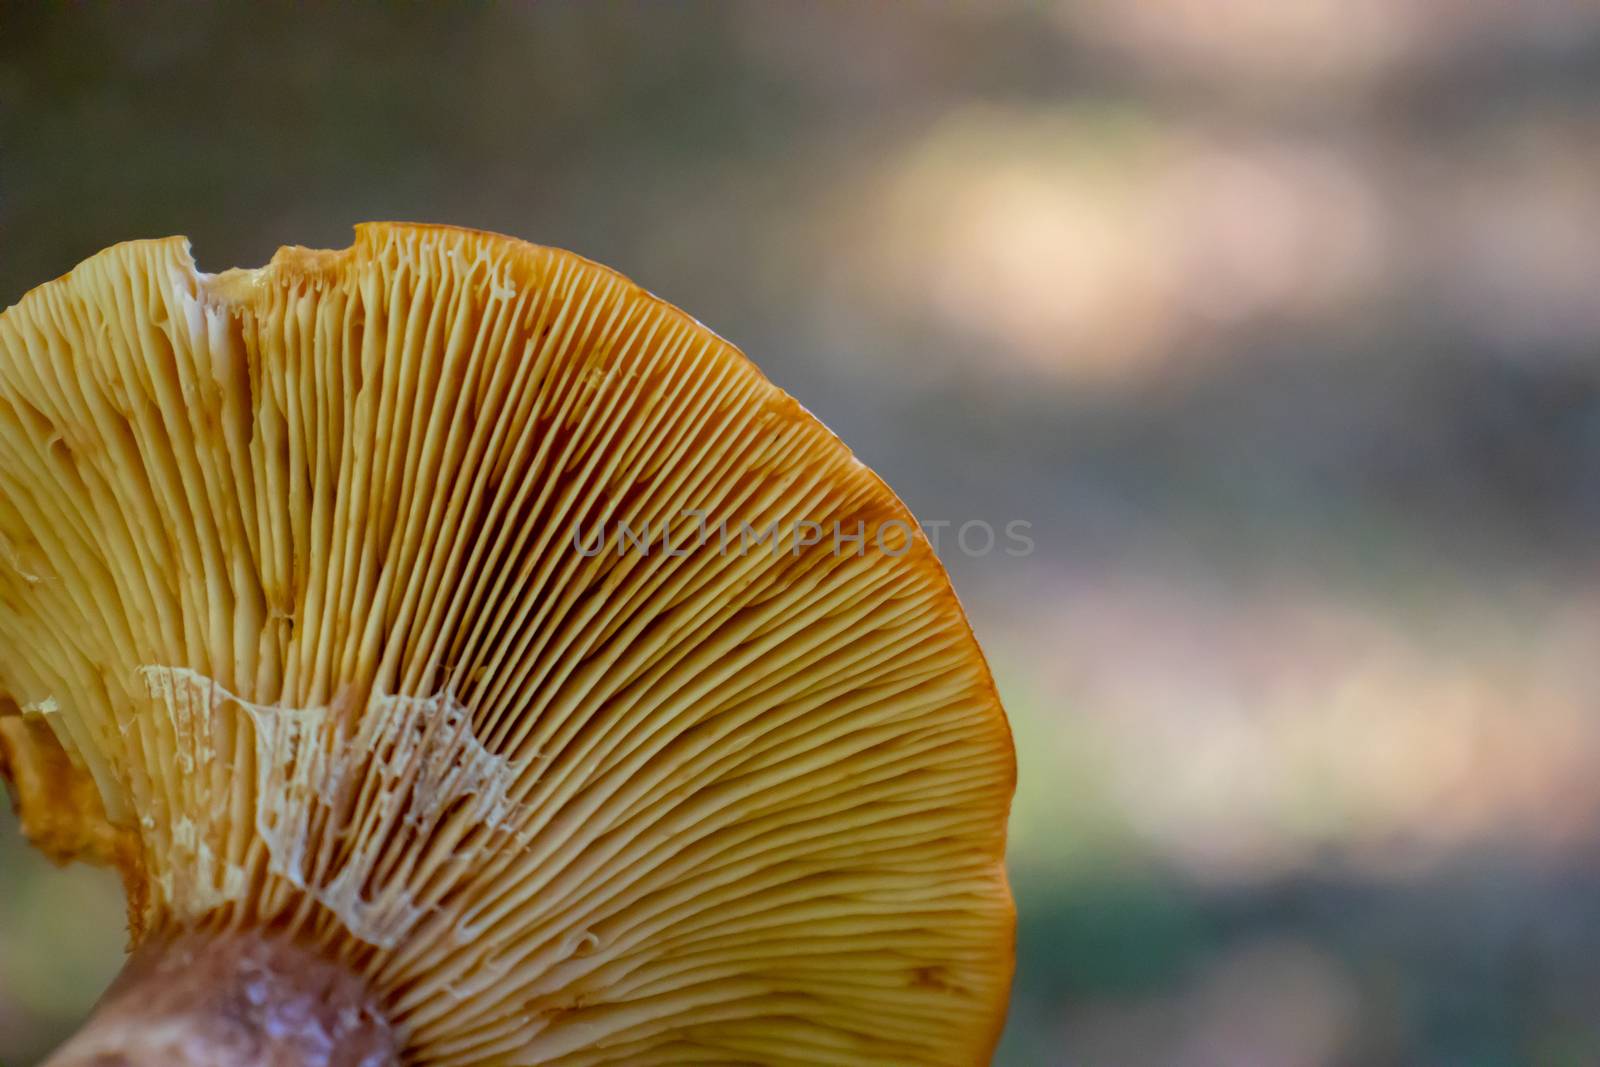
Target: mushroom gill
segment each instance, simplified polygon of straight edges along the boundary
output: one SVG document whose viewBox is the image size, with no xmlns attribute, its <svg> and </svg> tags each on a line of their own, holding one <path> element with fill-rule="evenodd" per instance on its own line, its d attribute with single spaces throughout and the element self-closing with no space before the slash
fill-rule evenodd
<svg viewBox="0 0 1600 1067">
<path fill-rule="evenodd" d="M 368 224 L 343 252 L 285 248 L 263 269 L 197 274 L 184 239 L 129 242 L 104 251 L 0 314 L 0 699 L 0 757 L 27 833 L 51 852 L 116 864 L 126 881 L 138 974 L 185 973 L 148 962 L 167 946 L 272 942 L 269 962 L 298 952 L 355 979 L 403 1062 L 423 1064 L 977 1064 L 992 1055 L 1010 983 L 1015 918 L 1001 862 L 1015 756 L 991 679 L 945 574 L 901 502 L 830 433 L 723 339 L 618 275 L 571 254 L 489 234 L 432 226 Z M 123 997 L 109 1014 L 134 1064 L 141 1039 Z M 95 1020 L 56 1062 L 88 1062 Z"/>
</svg>

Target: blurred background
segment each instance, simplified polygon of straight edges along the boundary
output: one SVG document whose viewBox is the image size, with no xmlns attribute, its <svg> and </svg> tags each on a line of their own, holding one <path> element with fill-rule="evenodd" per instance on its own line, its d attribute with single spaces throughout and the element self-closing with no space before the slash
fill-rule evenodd
<svg viewBox="0 0 1600 1067">
<path fill-rule="evenodd" d="M 1017 736 L 1021 769 L 1009 859 L 1020 910 L 1020 962 L 1000 1064 L 1012 1067 L 1600 1064 L 1600 251 L 1600 9 L 1579 0 L 1036 0 L 1030 3 L 584 4 L 108 7 L 0 2 L 0 306 L 118 239 L 186 233 L 203 270 L 262 264 L 281 242 L 341 248 L 368 217 L 457 222 L 567 247 L 618 268 L 732 338 L 881 472 L 924 520 L 1032 523 L 1031 556 L 944 554 L 994 668 Z M 0 808 L 0 1062 L 29 1064 L 79 1019 L 118 966 L 124 937 L 119 888 L 103 871 L 56 871 L 29 852 Z"/>
</svg>

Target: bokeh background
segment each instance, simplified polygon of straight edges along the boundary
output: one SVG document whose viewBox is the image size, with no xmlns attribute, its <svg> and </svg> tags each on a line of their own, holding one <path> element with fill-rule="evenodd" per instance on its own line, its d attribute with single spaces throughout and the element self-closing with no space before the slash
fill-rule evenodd
<svg viewBox="0 0 1600 1067">
<path fill-rule="evenodd" d="M 109 7 L 0 1 L 0 306 L 117 239 L 187 233 L 203 269 L 263 263 L 280 242 L 341 248 L 362 218 L 448 220 L 565 246 L 617 267 L 732 338 L 878 469 L 924 520 L 1032 523 L 1031 556 L 945 554 L 1008 704 L 1021 757 L 1010 860 L 1021 917 L 1015 1004 L 997 1062 L 1014 1067 L 1600 1064 L 1600 264 L 1600 9 L 1579 0 L 1037 0 L 1031 3 L 751 3 Z M 80 1017 L 119 964 L 123 935 L 119 890 L 104 872 L 49 870 L 0 813 L 0 1062 L 30 1063 Z"/>
</svg>

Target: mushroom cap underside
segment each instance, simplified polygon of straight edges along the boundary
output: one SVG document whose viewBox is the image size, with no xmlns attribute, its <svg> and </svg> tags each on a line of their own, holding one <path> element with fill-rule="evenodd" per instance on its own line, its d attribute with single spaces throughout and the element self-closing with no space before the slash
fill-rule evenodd
<svg viewBox="0 0 1600 1067">
<path fill-rule="evenodd" d="M 968 1064 L 987 1061 L 999 1034 L 1013 961 L 1014 915 L 1002 863 L 1015 754 L 991 678 L 943 570 L 901 502 L 827 430 L 720 337 L 615 273 L 562 251 L 449 227 L 365 224 L 342 252 L 286 248 L 262 269 L 198 274 L 181 237 L 110 247 L 0 314 L 0 756 L 27 832 L 52 855 L 115 863 L 127 881 L 134 942 L 168 928 L 271 928 L 303 941 L 362 975 L 388 1010 L 411 1063 Z"/>
</svg>

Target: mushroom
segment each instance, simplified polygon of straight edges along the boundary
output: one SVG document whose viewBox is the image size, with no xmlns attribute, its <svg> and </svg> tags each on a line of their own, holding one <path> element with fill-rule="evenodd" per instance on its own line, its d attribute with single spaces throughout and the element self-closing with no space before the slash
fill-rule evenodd
<svg viewBox="0 0 1600 1067">
<path fill-rule="evenodd" d="M 0 761 L 26 834 L 52 857 L 114 864 L 127 887 L 131 960 L 53 1067 L 324 1064 L 980 1064 L 993 1055 L 1014 963 L 1014 912 L 1002 863 L 1015 753 L 989 672 L 943 569 L 901 501 L 833 435 L 722 338 L 617 274 L 567 252 L 439 225 L 367 224 L 345 251 L 282 248 L 264 269 L 197 273 L 184 238 L 120 243 L 0 313 Z"/>
</svg>

